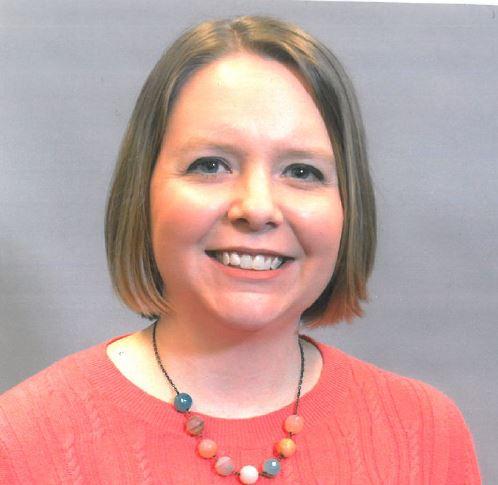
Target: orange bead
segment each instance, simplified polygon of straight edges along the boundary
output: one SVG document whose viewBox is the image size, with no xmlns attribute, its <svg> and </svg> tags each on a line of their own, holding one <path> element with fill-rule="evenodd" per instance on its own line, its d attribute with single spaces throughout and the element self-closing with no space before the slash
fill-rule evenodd
<svg viewBox="0 0 498 485">
<path fill-rule="evenodd" d="M 304 424 L 304 421 L 302 417 L 298 415 L 289 415 L 285 421 L 284 425 L 284 429 L 288 432 L 295 434 L 299 433 L 303 428 Z"/>
<path fill-rule="evenodd" d="M 296 450 L 296 445 L 294 441 L 292 439 L 288 438 L 284 438 L 278 442 L 277 447 L 276 445 L 277 452 L 284 456 L 284 457 L 288 457 L 294 454 Z"/>
<path fill-rule="evenodd" d="M 202 439 L 199 444 L 198 447 L 198 451 L 201 457 L 208 458 L 210 458 L 216 455 L 217 450 L 218 446 L 217 445 L 213 440 L 207 439 Z"/>
</svg>

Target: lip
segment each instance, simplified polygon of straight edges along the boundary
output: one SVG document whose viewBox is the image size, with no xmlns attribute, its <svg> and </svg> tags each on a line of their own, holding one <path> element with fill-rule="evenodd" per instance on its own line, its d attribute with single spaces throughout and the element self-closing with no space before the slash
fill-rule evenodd
<svg viewBox="0 0 498 485">
<path fill-rule="evenodd" d="M 231 247 L 223 248 L 205 249 L 207 254 L 211 253 L 212 254 L 216 252 L 232 252 L 243 253 L 253 255 L 261 254 L 265 255 L 269 255 L 274 257 L 277 256 L 288 260 L 292 260 L 296 258 L 283 254 L 285 253 L 263 248 L 233 247 Z"/>
<path fill-rule="evenodd" d="M 269 280 L 277 278 L 286 273 L 292 265 L 292 260 L 287 260 L 278 268 L 274 270 L 251 270 L 233 266 L 228 266 L 219 261 L 215 258 L 208 256 L 209 260 L 214 264 L 216 269 L 220 270 L 229 276 L 244 280 L 254 281 Z"/>
</svg>

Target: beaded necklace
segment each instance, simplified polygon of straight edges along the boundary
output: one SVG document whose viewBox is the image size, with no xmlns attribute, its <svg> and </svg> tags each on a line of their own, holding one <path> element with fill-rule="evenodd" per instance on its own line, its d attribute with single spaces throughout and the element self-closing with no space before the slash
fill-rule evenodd
<svg viewBox="0 0 498 485">
<path fill-rule="evenodd" d="M 301 357 L 301 367 L 296 401 L 293 414 L 287 417 L 282 427 L 289 435 L 275 444 L 275 456 L 265 460 L 260 471 L 253 465 L 245 465 L 236 471 L 232 458 L 228 456 L 217 456 L 218 445 L 213 440 L 203 437 L 204 422 L 200 417 L 193 414 L 189 411 L 193 403 L 192 397 L 188 394 L 179 391 L 169 376 L 162 363 L 157 349 L 156 338 L 156 329 L 159 318 L 153 323 L 153 346 L 157 362 L 176 393 L 174 404 L 175 409 L 186 417 L 185 430 L 189 435 L 197 437 L 197 452 L 203 458 L 212 460 L 216 473 L 221 476 L 237 475 L 242 484 L 254 484 L 260 477 L 273 478 L 281 471 L 280 461 L 293 455 L 296 450 L 296 444 L 291 437 L 300 432 L 304 425 L 304 420 L 297 412 L 304 372 L 304 351 L 300 339 L 304 337 L 299 335 L 298 340 Z"/>
</svg>

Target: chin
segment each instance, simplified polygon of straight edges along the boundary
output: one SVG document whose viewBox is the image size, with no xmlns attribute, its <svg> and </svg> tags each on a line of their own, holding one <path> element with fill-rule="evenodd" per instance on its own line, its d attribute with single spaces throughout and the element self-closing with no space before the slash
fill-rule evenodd
<svg viewBox="0 0 498 485">
<path fill-rule="evenodd" d="M 285 322 L 293 321 L 291 317 L 287 316 L 282 312 L 275 311 L 275 307 L 267 309 L 264 305 L 260 305 L 257 311 L 254 310 L 255 306 L 254 305 L 246 311 L 241 311 L 240 306 L 230 313 L 226 307 L 218 313 L 218 320 L 225 326 L 230 329 L 250 332 L 255 332 L 274 325 L 278 322 L 287 321 Z"/>
</svg>

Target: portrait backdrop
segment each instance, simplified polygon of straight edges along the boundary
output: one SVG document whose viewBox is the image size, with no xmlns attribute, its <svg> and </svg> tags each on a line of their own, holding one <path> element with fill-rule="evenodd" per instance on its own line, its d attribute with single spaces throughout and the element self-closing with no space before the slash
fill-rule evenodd
<svg viewBox="0 0 498 485">
<path fill-rule="evenodd" d="M 498 230 L 497 226 L 498 188 L 498 8 L 491 6 L 281 1 L 106 1 L 88 0 L 81 2 L 4 0 L 0 8 L 0 393 L 66 355 L 116 336 L 135 331 L 150 324 L 125 308 L 113 294 L 106 266 L 103 229 L 106 195 L 121 138 L 142 84 L 167 45 L 188 27 L 204 19 L 249 14 L 273 15 L 298 24 L 328 45 L 346 68 L 356 88 L 365 124 L 369 155 L 378 208 L 378 251 L 363 320 L 302 332 L 393 372 L 423 380 L 450 396 L 459 406 L 473 434 L 484 483 L 498 483 L 496 424 L 498 420 L 498 329 Z"/>
</svg>

